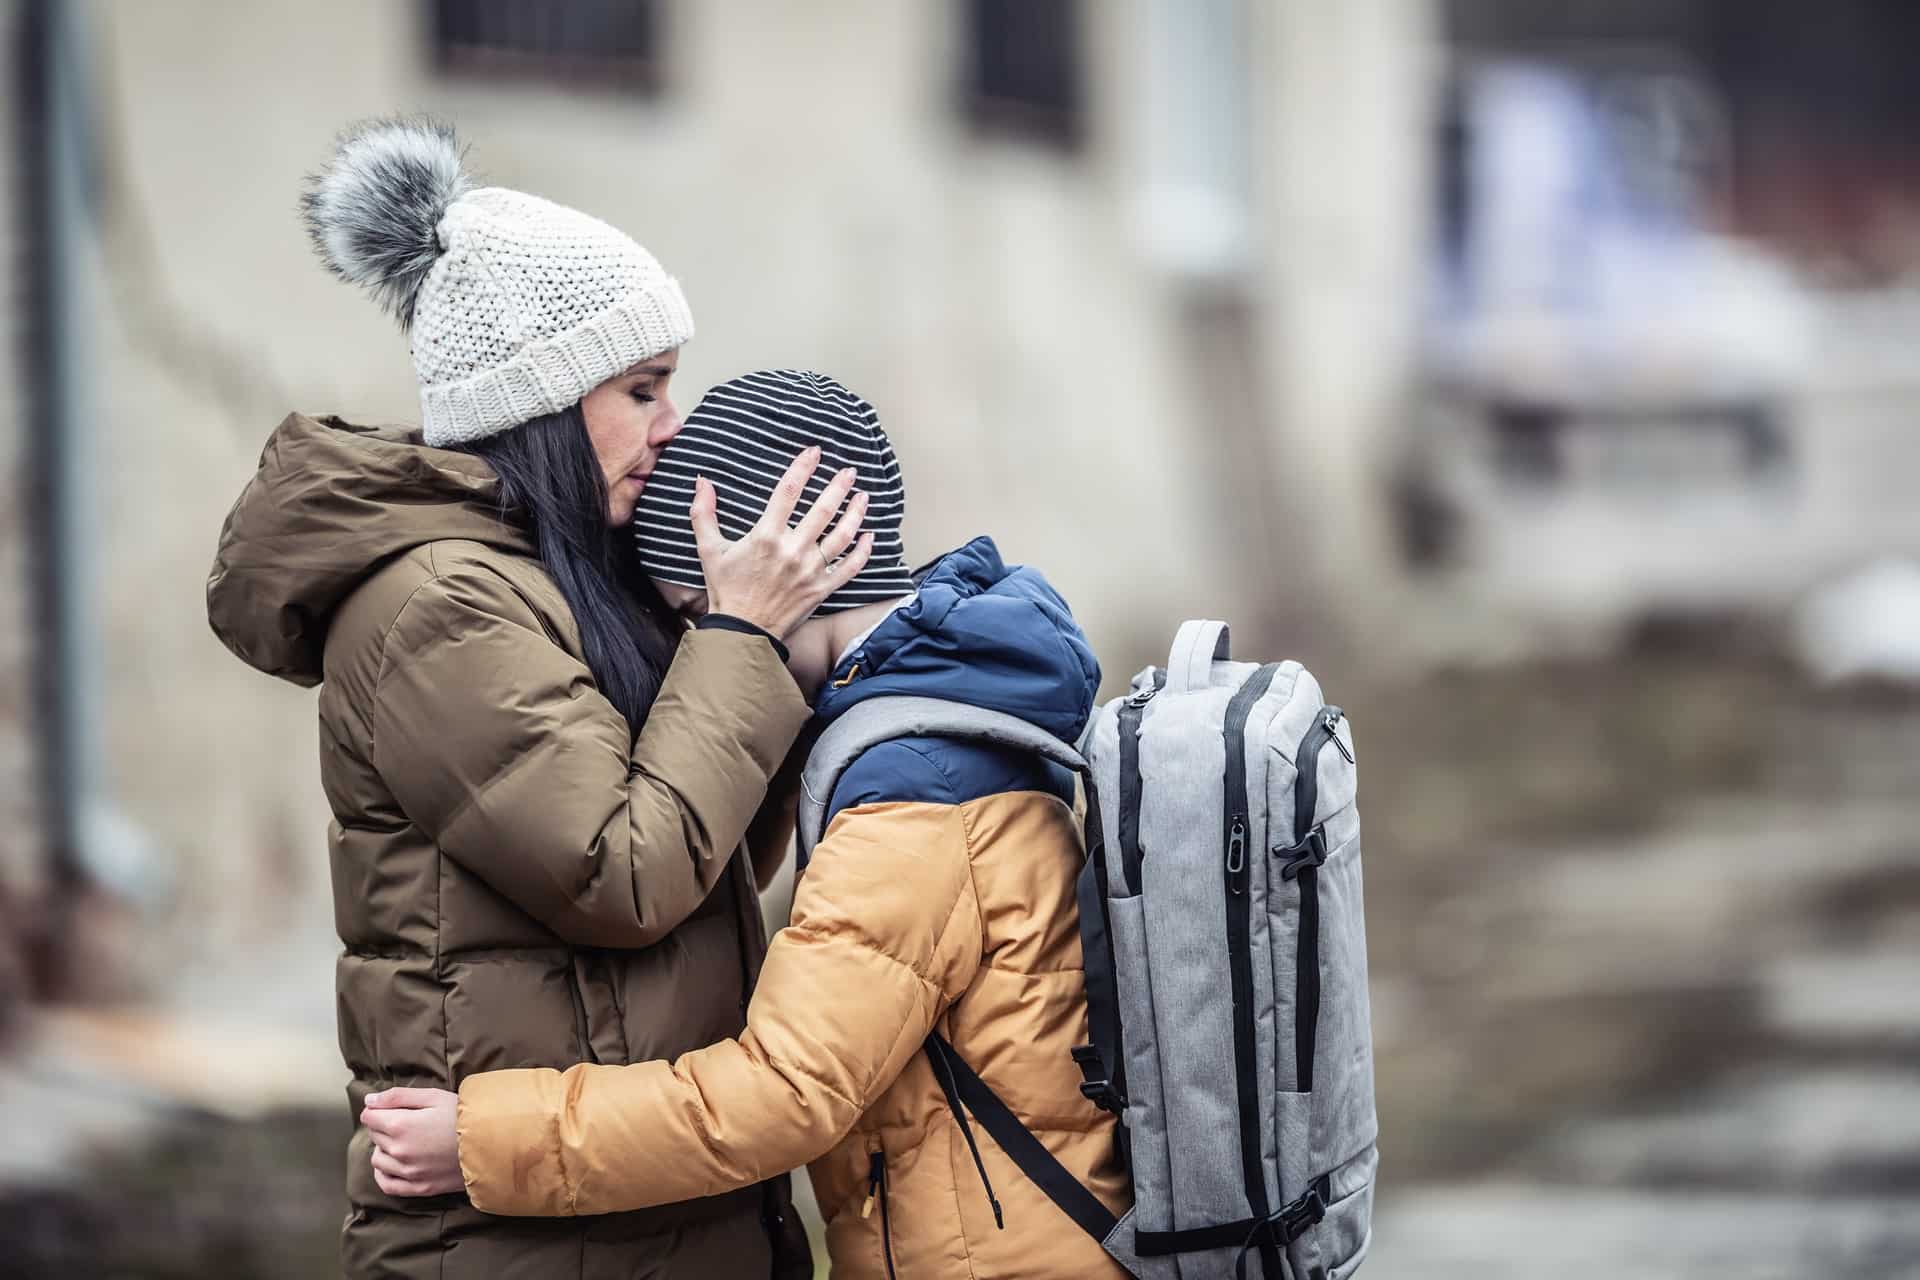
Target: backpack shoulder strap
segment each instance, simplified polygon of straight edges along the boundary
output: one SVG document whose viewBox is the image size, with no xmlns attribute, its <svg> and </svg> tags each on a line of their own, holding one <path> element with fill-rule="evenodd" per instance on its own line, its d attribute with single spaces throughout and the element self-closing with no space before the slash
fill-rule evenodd
<svg viewBox="0 0 1920 1280">
<path fill-rule="evenodd" d="M 971 1150 L 998 1224 L 1005 1229 L 999 1201 L 994 1196 L 967 1121 L 969 1111 L 1019 1169 L 1089 1236 L 1102 1245 L 1117 1225 L 1117 1217 L 1056 1158 L 937 1031 L 929 1037 L 924 1048 L 950 1108 Z"/>
<path fill-rule="evenodd" d="M 799 860 L 803 866 L 824 833 L 828 808 L 835 788 L 847 768 L 871 747 L 902 738 L 929 736 L 978 741 L 1031 751 L 1084 776 L 1088 771 L 1085 759 L 1071 746 L 1018 716 L 945 699 L 900 695 L 870 698 L 856 705 L 829 725 L 812 749 L 804 766 L 797 822 Z"/>
</svg>

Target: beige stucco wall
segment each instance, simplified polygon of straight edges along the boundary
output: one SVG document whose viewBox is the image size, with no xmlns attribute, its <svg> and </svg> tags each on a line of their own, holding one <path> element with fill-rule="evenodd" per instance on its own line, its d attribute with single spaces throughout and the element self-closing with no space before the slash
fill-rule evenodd
<svg viewBox="0 0 1920 1280">
<path fill-rule="evenodd" d="M 1089 11 L 1090 143 L 1076 156 L 970 136 L 954 108 L 954 5 L 883 0 L 713 0 L 669 6 L 669 85 L 660 99 L 442 80 L 427 69 L 413 6 L 381 0 L 143 5 L 97 0 L 86 9 L 95 34 L 109 212 L 101 242 L 97 451 L 111 791 L 178 867 L 170 934 L 187 953 L 201 940 L 322 947 L 328 927 L 312 697 L 243 669 L 207 633 L 201 593 L 218 525 L 271 427 L 288 408 L 390 419 L 414 415 L 405 340 L 370 303 L 317 268 L 293 213 L 298 184 L 345 122 L 368 114 L 425 108 L 458 122 L 486 176 L 585 208 L 634 233 L 685 281 L 701 331 L 685 354 L 683 397 L 743 369 L 772 363 L 828 369 L 877 403 L 899 449 L 911 496 L 908 551 L 921 558 L 988 531 L 1011 557 L 1042 563 L 1075 605 L 1117 679 L 1153 656 L 1180 617 L 1283 597 L 1298 570 L 1246 539 L 1247 520 L 1222 507 L 1220 479 L 1275 466 L 1267 414 L 1276 400 L 1330 420 L 1369 413 L 1308 395 L 1315 349 L 1287 337 L 1283 388 L 1222 386 L 1188 322 L 1191 292 L 1144 257 L 1127 220 L 1140 165 L 1135 107 L 1143 6 L 1135 1 Z M 1240 308 L 1264 326 L 1261 290 L 1291 287 L 1286 272 L 1268 272 Z M 1281 366 L 1259 330 L 1248 341 L 1253 366 Z M 1281 478 L 1297 492 L 1312 483 L 1316 454 Z M 1264 61 L 1288 33 L 1271 30 L 1248 56 Z"/>
</svg>

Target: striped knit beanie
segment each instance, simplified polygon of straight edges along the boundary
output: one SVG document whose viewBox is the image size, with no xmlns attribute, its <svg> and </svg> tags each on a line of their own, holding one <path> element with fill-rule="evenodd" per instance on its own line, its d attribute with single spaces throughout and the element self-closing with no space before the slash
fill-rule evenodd
<svg viewBox="0 0 1920 1280">
<path fill-rule="evenodd" d="M 634 520 L 640 559 L 647 573 L 659 581 L 702 590 L 706 587 L 688 514 L 697 477 L 706 476 L 717 488 L 717 525 L 728 540 L 740 540 L 758 521 L 786 469 L 803 450 L 818 444 L 823 457 L 791 519 L 797 524 L 839 470 L 851 466 L 859 472 L 856 487 L 870 498 L 862 529 L 873 534 L 873 550 L 862 572 L 818 607 L 815 617 L 895 599 L 915 590 L 900 537 L 906 495 L 896 456 L 872 406 L 833 379 L 817 373 L 775 369 L 752 373 L 713 387 L 686 418 L 683 427 L 663 451 L 637 505 Z"/>
</svg>

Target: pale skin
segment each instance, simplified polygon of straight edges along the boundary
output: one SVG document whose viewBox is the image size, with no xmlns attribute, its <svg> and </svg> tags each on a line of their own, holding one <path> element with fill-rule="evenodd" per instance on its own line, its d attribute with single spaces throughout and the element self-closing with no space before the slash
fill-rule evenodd
<svg viewBox="0 0 1920 1280">
<path fill-rule="evenodd" d="M 393 1088 L 367 1097 L 360 1119 L 374 1136 L 373 1169 L 378 1187 L 389 1196 L 420 1196 L 457 1192 L 465 1187 L 458 1155 L 457 1093 L 433 1088 Z M 811 702 L 847 645 L 900 604 L 896 599 L 804 621 L 787 636 L 789 670 Z M 695 619 L 708 611 L 712 593 L 666 583 L 655 582 L 668 604 L 683 615 Z M 712 522 L 711 492 L 706 495 L 707 522 L 715 538 L 720 537 Z M 707 534 L 702 534 L 701 562 L 707 563 Z M 814 510 L 827 506 L 829 495 L 824 495 Z"/>
</svg>

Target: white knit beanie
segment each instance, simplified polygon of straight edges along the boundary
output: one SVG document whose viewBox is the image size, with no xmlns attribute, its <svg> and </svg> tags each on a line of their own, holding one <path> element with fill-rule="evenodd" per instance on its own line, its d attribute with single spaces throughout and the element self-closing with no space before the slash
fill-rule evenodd
<svg viewBox="0 0 1920 1280">
<path fill-rule="evenodd" d="M 365 286 L 408 329 L 421 395 L 425 441 L 437 447 L 477 440 L 574 404 L 599 383 L 691 339 L 695 328 L 680 286 L 643 247 L 622 232 L 586 214 L 515 190 L 474 186 L 462 167 L 462 152 L 450 127 L 426 119 L 370 121 L 344 134 L 329 165 L 309 179 L 301 203 L 310 237 L 327 268 L 345 280 Z"/>
</svg>

